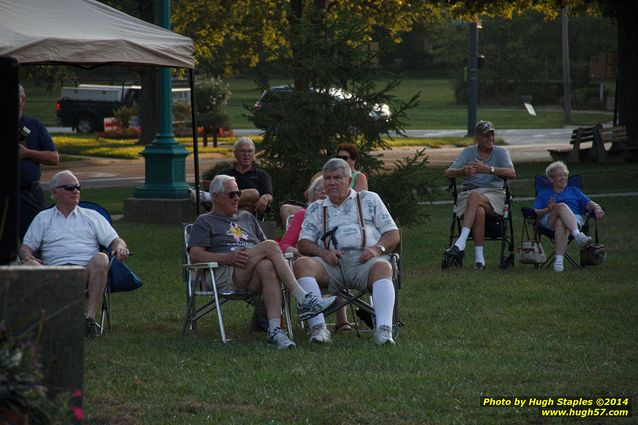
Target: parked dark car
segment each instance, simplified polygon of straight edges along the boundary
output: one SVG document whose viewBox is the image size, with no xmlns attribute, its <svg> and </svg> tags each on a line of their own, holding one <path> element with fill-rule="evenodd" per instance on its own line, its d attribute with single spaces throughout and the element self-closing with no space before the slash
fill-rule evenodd
<svg viewBox="0 0 638 425">
<path fill-rule="evenodd" d="M 258 128 L 263 129 L 267 127 L 266 123 L 262 117 L 265 115 L 276 118 L 280 114 L 279 110 L 284 109 L 276 104 L 282 101 L 287 95 L 293 92 L 294 88 L 290 85 L 274 86 L 269 90 L 263 91 L 254 106 L 255 116 L 255 124 Z M 368 115 L 375 121 L 387 121 L 391 116 L 391 112 L 390 107 L 386 104 L 374 104 L 370 109 L 365 102 L 360 102 L 360 105 L 368 110 Z M 335 103 L 353 100 L 358 100 L 350 93 L 338 88 L 332 88 L 327 91 Z M 321 90 L 315 89 L 311 89 L 311 93 L 322 94 Z"/>
</svg>

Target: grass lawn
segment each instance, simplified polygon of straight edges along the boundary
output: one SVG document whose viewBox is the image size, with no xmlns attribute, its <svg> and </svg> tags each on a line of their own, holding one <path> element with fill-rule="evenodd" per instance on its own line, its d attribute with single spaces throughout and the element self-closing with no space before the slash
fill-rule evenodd
<svg viewBox="0 0 638 425">
<path fill-rule="evenodd" d="M 393 94 L 399 99 L 406 101 L 417 92 L 421 92 L 420 105 L 409 112 L 407 122 L 410 129 L 464 129 L 467 125 L 467 105 L 455 104 L 453 86 L 451 80 L 405 78 Z M 548 111 L 537 106 L 537 117 L 528 114 L 522 104 L 506 106 L 495 106 L 482 102 L 478 109 L 478 118 L 492 120 L 500 129 L 547 128 L 559 128 L 565 125 L 560 107 Z M 255 128 L 246 116 L 248 112 L 244 105 L 252 106 L 261 94 L 254 80 L 236 78 L 228 80 L 232 94 L 227 107 L 234 128 Z M 40 119 L 48 126 L 56 126 L 55 103 L 59 95 L 59 90 L 48 91 L 42 86 L 33 86 L 26 82 L 25 87 L 28 96 L 24 114 L 35 116 Z M 579 126 L 590 125 L 599 122 L 608 122 L 612 120 L 612 114 L 607 112 L 584 113 L 575 111 L 572 115 L 571 125 Z M 289 79 L 274 79 L 269 83 L 273 86 L 291 83 Z"/>
<path fill-rule="evenodd" d="M 561 274 L 518 264 L 508 271 L 497 270 L 497 243 L 486 244 L 487 271 L 480 273 L 472 272 L 467 264 L 463 270 L 440 271 L 440 258 L 446 243 L 451 209 L 450 205 L 420 206 L 429 210 L 430 221 L 404 230 L 404 287 L 400 293 L 402 320 L 406 323 L 394 347 L 375 348 L 369 335 L 334 335 L 331 346 L 311 346 L 300 328 L 295 329 L 298 349 L 282 352 L 266 345 L 264 334 L 247 332 L 251 310 L 238 302 L 225 306 L 226 330 L 232 340 L 227 347 L 222 346 L 212 317 L 185 339 L 180 336 L 185 291 L 181 278 L 181 230 L 177 227 L 116 222 L 116 229 L 136 253 L 128 262 L 145 283 L 137 292 L 113 295 L 113 333 L 86 342 L 84 402 L 87 424 L 353 424 L 476 424 L 571 423 L 575 420 L 543 419 L 536 408 L 480 408 L 481 396 L 638 396 L 638 293 L 634 285 L 638 268 L 635 259 L 634 213 L 638 207 L 638 197 L 594 197 L 605 208 L 606 216 L 599 229 L 608 250 L 608 263 L 582 271 L 568 269 Z M 628 189 L 635 178 L 618 179 L 618 167 L 591 164 L 573 168 L 572 173 L 583 173 L 588 194 Z M 540 171 L 537 164 L 516 164 L 521 181 L 514 188 L 516 197 L 530 194 L 531 176 Z M 113 204 L 130 194 L 113 189 L 83 190 L 83 199 Z M 531 202 L 517 202 L 513 207 L 516 241 L 521 233 L 519 208 Z M 631 419 L 597 419 L 594 423 L 633 424 Z M 631 177 L 638 172 L 637 165 L 625 167 Z"/>
</svg>

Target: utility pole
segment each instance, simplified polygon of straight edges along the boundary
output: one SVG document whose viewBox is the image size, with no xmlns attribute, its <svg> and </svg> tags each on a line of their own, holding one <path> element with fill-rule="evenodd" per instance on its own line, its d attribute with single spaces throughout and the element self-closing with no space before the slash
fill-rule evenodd
<svg viewBox="0 0 638 425">
<path fill-rule="evenodd" d="M 467 136 L 470 137 L 474 136 L 475 129 L 474 128 L 477 121 L 478 82 L 478 63 L 477 59 L 478 55 L 478 32 L 479 26 L 476 19 L 474 22 L 469 23 L 469 48 L 468 63 L 467 67 L 468 71 L 468 111 L 467 132 Z"/>
<path fill-rule="evenodd" d="M 571 89 L 570 68 L 568 22 L 568 7 L 564 1 L 561 10 L 561 35 L 562 57 L 563 74 L 564 100 L 564 115 L 565 123 L 571 123 L 571 118 L 572 107 L 571 102 Z"/>
</svg>

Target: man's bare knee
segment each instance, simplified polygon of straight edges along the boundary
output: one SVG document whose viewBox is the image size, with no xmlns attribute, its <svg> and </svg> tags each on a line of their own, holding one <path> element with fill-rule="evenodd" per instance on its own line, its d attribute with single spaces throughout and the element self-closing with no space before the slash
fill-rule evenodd
<svg viewBox="0 0 638 425">
<path fill-rule="evenodd" d="M 322 267 L 317 261 L 310 257 L 300 257 L 294 262 L 293 267 L 294 274 L 297 278 L 310 276 L 317 277 L 317 267 Z"/>
<path fill-rule="evenodd" d="M 368 275 L 368 286 L 370 290 L 372 285 L 376 281 L 380 279 L 392 279 L 392 267 L 389 262 L 385 261 L 381 261 L 374 264 L 371 268 Z"/>
<path fill-rule="evenodd" d="M 93 256 L 89 262 L 86 268 L 93 268 L 96 270 L 108 270 L 109 264 L 109 257 L 104 253 L 100 252 Z"/>
<path fill-rule="evenodd" d="M 259 276 L 262 280 L 271 279 L 276 279 L 277 277 L 276 269 L 271 261 L 267 259 L 263 259 L 257 263 L 254 270 Z"/>
</svg>

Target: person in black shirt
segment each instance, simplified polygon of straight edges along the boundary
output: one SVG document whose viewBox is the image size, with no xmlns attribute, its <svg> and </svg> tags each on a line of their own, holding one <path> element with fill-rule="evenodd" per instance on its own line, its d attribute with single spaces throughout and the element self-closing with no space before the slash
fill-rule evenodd
<svg viewBox="0 0 638 425">
<path fill-rule="evenodd" d="M 23 115 L 22 111 L 26 101 L 26 95 L 23 87 L 19 85 L 19 128 L 25 136 L 24 140 L 20 142 L 19 150 L 20 184 L 20 211 L 19 236 L 21 241 L 35 216 L 46 207 L 44 197 L 39 182 L 41 175 L 41 164 L 58 166 L 59 156 L 55 146 L 45 126 L 36 119 Z"/>
<path fill-rule="evenodd" d="M 273 200 L 271 178 L 268 173 L 263 170 L 259 169 L 254 165 L 255 151 L 255 146 L 252 140 L 246 137 L 242 137 L 234 144 L 234 153 L 236 161 L 234 167 L 224 170 L 218 173 L 235 177 L 238 186 L 242 193 L 240 198 L 239 209 L 250 212 L 260 219 L 263 218 L 264 213 Z"/>
</svg>

